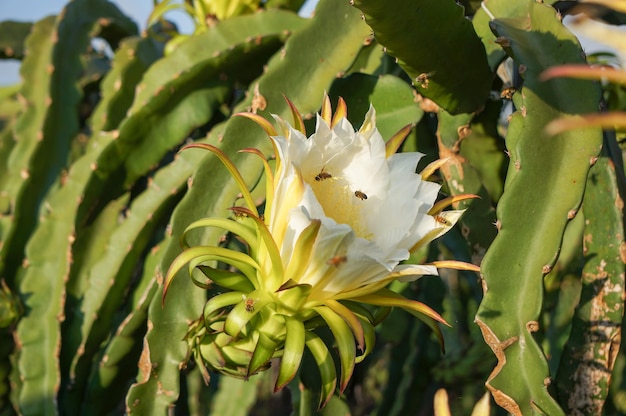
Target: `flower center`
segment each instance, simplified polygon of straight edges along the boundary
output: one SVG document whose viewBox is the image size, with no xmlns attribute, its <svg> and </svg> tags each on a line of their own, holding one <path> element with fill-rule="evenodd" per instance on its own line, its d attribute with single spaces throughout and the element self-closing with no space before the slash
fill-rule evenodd
<svg viewBox="0 0 626 416">
<path fill-rule="evenodd" d="M 326 215 L 340 224 L 348 224 L 359 238 L 371 239 L 373 235 L 363 220 L 365 206 L 368 202 L 368 196 L 362 190 L 356 189 L 346 180 L 341 177 L 334 176 L 329 172 L 323 171 L 312 180 L 306 179 L 316 196 Z"/>
</svg>

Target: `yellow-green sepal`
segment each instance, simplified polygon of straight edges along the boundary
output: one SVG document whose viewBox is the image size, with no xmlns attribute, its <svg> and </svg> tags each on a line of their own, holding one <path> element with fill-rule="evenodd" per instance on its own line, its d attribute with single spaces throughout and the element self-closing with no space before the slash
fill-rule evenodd
<svg viewBox="0 0 626 416">
<path fill-rule="evenodd" d="M 249 246 L 254 247 L 258 244 L 255 228 L 248 225 L 241 221 L 237 221 L 227 218 L 211 217 L 198 220 L 190 224 L 185 230 L 181 236 L 181 243 L 185 249 L 191 247 L 187 242 L 187 238 L 190 231 L 198 228 L 213 227 L 222 229 L 237 235 L 246 242 Z"/>
<path fill-rule="evenodd" d="M 364 350 L 364 334 L 362 325 L 357 316 L 349 308 L 337 301 L 333 300 L 326 300 L 325 305 L 338 315 L 347 323 L 351 330 L 357 343 L 358 348 L 362 351 Z"/>
<path fill-rule="evenodd" d="M 240 333 L 250 320 L 264 308 L 271 300 L 261 291 L 254 291 L 240 297 L 240 301 L 230 312 L 225 320 L 224 331 L 232 337 L 238 337 Z"/>
<path fill-rule="evenodd" d="M 255 374 L 262 368 L 268 365 L 269 361 L 274 355 L 279 344 L 276 340 L 262 332 L 259 332 L 258 339 L 248 367 L 248 376 Z"/>
<path fill-rule="evenodd" d="M 256 276 L 257 270 L 260 271 L 260 266 L 249 256 L 243 253 L 221 247 L 205 246 L 197 246 L 185 250 L 177 256 L 171 264 L 166 275 L 164 283 L 162 302 L 164 302 L 167 292 L 175 276 L 182 268 L 186 264 L 188 264 L 190 276 L 194 268 L 205 262 L 214 261 L 221 261 L 236 267 L 240 271 L 256 286 L 258 284 Z"/>
<path fill-rule="evenodd" d="M 280 255 L 280 251 L 272 234 L 260 217 L 247 209 L 242 207 L 233 207 L 230 209 L 237 213 L 246 215 L 254 221 L 257 232 L 259 243 L 257 247 L 258 251 L 255 255 L 255 258 L 263 259 L 266 255 L 269 259 L 267 263 L 260 260 L 262 264 L 268 265 L 267 269 L 264 269 L 265 275 L 261 282 L 263 288 L 273 290 L 279 287 L 284 277 L 284 272 L 282 260 Z"/>
<path fill-rule="evenodd" d="M 216 334 L 209 334 L 205 336 L 198 347 L 202 362 L 208 364 L 209 368 L 240 378 L 246 378 L 248 364 L 252 356 L 252 350 L 246 347 L 249 345 L 238 345 L 232 342 L 233 338 L 221 332 Z"/>
<path fill-rule="evenodd" d="M 244 179 L 238 169 L 227 155 L 220 149 L 212 145 L 205 143 L 194 143 L 186 146 L 181 150 L 185 150 L 191 148 L 201 148 L 209 151 L 218 157 L 218 158 L 228 170 L 231 175 L 237 184 L 245 202 L 249 210 L 253 212 L 258 217 L 258 212 L 253 198 Z"/>
<path fill-rule="evenodd" d="M 311 285 L 307 284 L 296 284 L 285 289 L 279 290 L 276 294 L 280 302 L 279 304 L 281 308 L 279 311 L 286 314 L 293 314 L 300 310 L 302 306 L 306 303 L 308 295 L 309 295 L 312 289 Z"/>
<path fill-rule="evenodd" d="M 241 292 L 227 292 L 215 296 L 208 300 L 204 307 L 203 314 L 205 320 L 208 326 L 210 322 L 212 322 L 214 316 L 219 313 L 221 309 L 230 306 L 234 305 L 242 301 L 245 294 Z"/>
<path fill-rule="evenodd" d="M 277 136 L 278 134 L 276 130 L 270 121 L 258 114 L 247 112 L 241 112 L 233 115 L 234 116 L 238 116 L 248 118 L 256 123 L 265 131 L 268 136 Z"/>
<path fill-rule="evenodd" d="M 354 313 L 374 324 L 376 327 L 375 320 L 375 315 L 370 309 L 365 307 L 363 304 L 359 303 L 349 300 L 339 300 L 340 303 L 348 308 Z"/>
<path fill-rule="evenodd" d="M 297 276 L 298 272 L 305 269 L 305 267 L 309 262 L 311 254 L 313 251 L 313 247 L 321 226 L 321 220 L 315 218 L 300 234 L 294 246 L 293 253 L 285 270 L 285 276 L 292 279 L 292 276 Z"/>
<path fill-rule="evenodd" d="M 355 301 L 374 305 L 392 307 L 398 307 L 403 309 L 415 316 L 431 328 L 435 334 L 442 350 L 444 350 L 444 341 L 442 332 L 437 322 L 450 326 L 437 312 L 423 303 L 415 300 L 408 299 L 388 289 L 380 289 L 379 292 L 351 299 Z"/>
<path fill-rule="evenodd" d="M 413 127 L 413 124 L 408 124 L 401 129 L 396 133 L 387 141 L 385 146 L 386 154 L 386 158 L 388 158 L 395 154 L 411 131 Z"/>
<path fill-rule="evenodd" d="M 356 356 L 355 363 L 362 362 L 374 349 L 376 336 L 374 327 L 377 325 L 376 316 L 367 308 L 362 305 L 362 304 L 350 301 L 342 301 L 338 303 L 348 309 L 356 318 L 360 327 L 362 340 L 362 344 L 357 344 L 362 354 Z M 338 302 L 334 300 L 326 303 L 329 307 L 333 308 L 333 302 Z M 353 332 L 358 343 L 359 341 L 359 337 L 353 328 Z M 379 308 L 375 311 L 377 312 L 382 309 L 392 309 L 390 308 Z M 349 326 L 355 325 L 347 321 Z M 341 313 L 338 314 L 346 319 Z"/>
<path fill-rule="evenodd" d="M 271 167 L 267 159 L 263 153 L 259 150 L 255 148 L 248 148 L 240 150 L 241 152 L 253 154 L 259 157 L 262 161 L 264 167 L 266 186 L 265 209 L 264 216 L 268 222 L 271 217 L 271 211 L 273 204 L 275 191 L 274 186 L 274 172 Z"/>
<path fill-rule="evenodd" d="M 355 360 L 357 364 L 363 361 L 373 350 L 375 345 L 376 335 L 375 331 L 374 326 L 371 322 L 361 315 L 357 313 L 357 317 L 359 320 L 363 329 L 364 339 L 364 344 L 365 348 L 361 355 L 358 355 Z"/>
<path fill-rule="evenodd" d="M 341 378 L 339 388 L 341 393 L 346 387 L 352 375 L 354 368 L 356 356 L 356 349 L 355 340 L 350 328 L 340 316 L 327 306 L 319 306 L 314 309 L 324 320 L 330 329 L 334 337 L 337 347 L 340 359 L 341 373 Z"/>
<path fill-rule="evenodd" d="M 332 120 L 330 124 L 331 129 L 335 127 L 339 122 L 342 118 L 347 118 L 347 105 L 345 101 L 342 97 L 339 97 Z M 364 124 L 369 120 L 365 119 Z M 365 131 L 365 129 L 361 128 Z"/>
<path fill-rule="evenodd" d="M 193 255 L 196 248 L 200 253 L 204 248 L 204 254 L 198 255 L 190 260 L 188 266 L 190 275 L 195 268 L 204 263 L 212 261 L 222 262 L 231 265 L 240 271 L 256 288 L 259 284 L 257 277 L 257 273 L 263 273 L 258 263 L 249 256 L 241 252 L 221 247 L 203 246 L 190 248 L 184 251 L 178 256 L 182 256 L 189 252 L 189 255 Z"/>
<path fill-rule="evenodd" d="M 297 373 L 301 363 L 303 355 L 305 343 L 305 329 L 302 321 L 289 317 L 285 318 L 286 335 L 283 354 L 280 365 L 278 377 L 275 386 L 274 390 L 277 391 L 281 389 L 293 379 Z"/>
<path fill-rule="evenodd" d="M 220 287 L 235 291 L 244 292 L 251 292 L 255 289 L 251 281 L 243 275 L 239 273 L 226 270 L 218 269 L 208 266 L 201 265 L 197 267 L 211 282 Z M 197 286 L 201 282 L 196 282 Z M 192 279 L 194 279 L 192 274 Z"/>
<path fill-rule="evenodd" d="M 287 103 L 291 111 L 294 122 L 293 124 L 294 128 L 306 136 L 306 131 L 304 123 L 301 115 L 299 111 L 295 105 L 283 94 L 283 97 Z"/>
<path fill-rule="evenodd" d="M 311 353 L 319 369 L 321 378 L 321 392 L 319 408 L 323 408 L 333 395 L 336 387 L 337 381 L 335 365 L 330 352 L 322 340 L 317 335 L 310 331 L 305 331 L 305 344 Z"/>
</svg>

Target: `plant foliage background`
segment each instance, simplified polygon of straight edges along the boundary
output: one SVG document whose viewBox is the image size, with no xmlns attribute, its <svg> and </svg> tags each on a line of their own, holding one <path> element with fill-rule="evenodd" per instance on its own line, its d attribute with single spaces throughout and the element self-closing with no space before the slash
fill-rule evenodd
<svg viewBox="0 0 626 416">
<path fill-rule="evenodd" d="M 487 389 L 495 400 L 490 414 L 596 414 L 626 414 L 625 359 L 620 343 L 623 312 L 624 256 L 622 134 L 588 127 L 549 135 L 544 127 L 557 118 L 624 108 L 624 85 L 568 78 L 542 79 L 542 71 L 555 65 L 611 62 L 611 56 L 585 56 L 576 38 L 560 22 L 574 2 L 515 0 L 464 1 L 440 0 L 383 0 L 320 1 L 312 19 L 297 16 L 302 0 L 267 0 L 258 10 L 210 22 L 200 19 L 195 34 L 183 37 L 163 18 L 169 3 L 158 5 L 149 30 L 139 34 L 136 24 L 106 0 L 72 0 L 61 13 L 32 23 L 0 22 L 0 58 L 21 59 L 21 83 L 0 89 L 0 267 L 3 285 L 0 309 L 0 414 L 219 414 L 313 414 L 317 384 L 314 365 L 286 389 L 272 394 L 273 370 L 244 381 L 214 375 L 206 387 L 181 341 L 190 321 L 198 317 L 209 293 L 197 290 L 186 276 L 175 279 L 163 308 L 160 294 L 163 273 L 180 250 L 179 235 L 190 222 L 205 216 L 226 216 L 238 197 L 237 187 L 216 157 L 197 151 L 176 152 L 190 141 L 217 145 L 235 161 L 262 204 L 262 165 L 256 157 L 236 152 L 252 146 L 270 154 L 270 142 L 254 122 L 229 116 L 240 111 L 289 116 L 284 94 L 313 122 L 324 93 L 347 100 L 350 121 L 360 123 L 371 102 L 377 110 L 378 128 L 386 139 L 409 122 L 415 125 L 402 150 L 425 152 L 424 165 L 440 157 L 450 160 L 439 172 L 446 194 L 477 193 L 458 227 L 416 258 L 419 262 L 453 258 L 482 265 L 482 274 L 454 271 L 408 284 L 394 283 L 394 290 L 424 302 L 441 313 L 453 327 L 444 329 L 445 355 L 426 326 L 400 310 L 378 327 L 376 352 L 358 366 L 345 395 L 333 397 L 322 414 L 432 415 L 436 391 L 446 389 L 452 414 L 469 414 Z M 237 245 L 237 240 L 207 229 L 195 243 Z M 610 23 L 624 23 L 624 13 L 595 5 L 590 10 Z M 93 38 L 105 39 L 113 55 L 91 48 Z"/>
</svg>

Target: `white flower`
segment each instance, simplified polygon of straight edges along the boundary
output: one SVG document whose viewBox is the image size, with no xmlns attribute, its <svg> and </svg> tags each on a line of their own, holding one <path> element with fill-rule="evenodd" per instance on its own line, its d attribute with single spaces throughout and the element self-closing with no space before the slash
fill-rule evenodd
<svg viewBox="0 0 626 416">
<path fill-rule="evenodd" d="M 371 107 L 360 130 L 356 131 L 346 118 L 330 122 L 317 115 L 316 132 L 308 138 L 279 117 L 274 116 L 284 134 L 272 136 L 276 148 L 279 165 L 274 179 L 275 193 L 268 227 L 278 245 L 286 269 L 293 256 L 310 255 L 310 260 L 284 278 L 283 282 L 289 279 L 312 286 L 310 300 L 336 299 L 350 297 L 352 293 L 365 293 L 369 284 L 375 292 L 380 286 L 376 282 L 389 282 L 388 276 L 399 274 L 417 277 L 424 274 L 437 275 L 437 268 L 431 265 L 398 265 L 402 261 L 408 259 L 412 248 L 447 231 L 459 217 L 458 212 L 447 211 L 445 224 L 429 214 L 437 197 L 440 185 L 423 180 L 415 171 L 422 153 L 403 153 L 387 156 L 385 142 L 375 126 L 375 110 Z M 311 253 L 303 253 L 294 249 L 301 234 L 316 218 L 322 223 L 314 245 L 305 248 Z"/>
<path fill-rule="evenodd" d="M 315 332 L 321 317 L 335 338 L 341 369 L 339 391 L 346 389 L 355 364 L 371 352 L 379 318 L 358 304 L 403 308 L 431 326 L 443 347 L 443 335 L 437 323 L 447 323 L 437 312 L 420 302 L 405 298 L 385 287 L 395 279 L 415 279 L 424 274 L 437 275 L 437 266 L 477 271 L 475 266 L 453 261 L 436 262 L 428 265 L 401 264 L 413 251 L 449 230 L 463 211 L 442 210 L 453 202 L 474 196 L 462 195 L 435 203 L 440 186 L 425 180 L 443 161 L 432 162 L 419 176 L 415 171 L 422 153 L 394 154 L 410 130 L 409 125 L 385 143 L 375 126 L 375 111 L 371 108 L 358 132 L 347 120 L 345 103 L 341 99 L 334 116 L 330 115 L 330 100 L 326 97 L 313 135 L 306 137 L 301 116 L 290 101 L 295 127 L 275 115 L 281 134 L 266 120 L 254 113 L 239 114 L 258 122 L 273 140 L 277 165 L 274 170 L 259 150 L 245 149 L 263 158 L 266 175 L 266 210 L 261 216 L 240 172 L 222 151 L 209 144 L 189 145 L 210 150 L 225 164 L 240 187 L 246 207 L 233 207 L 235 218 L 205 218 L 192 223 L 182 235 L 185 245 L 187 232 L 200 227 L 219 227 L 237 236 L 248 245 L 245 253 L 218 246 L 189 246 L 173 261 L 165 277 L 163 299 L 177 272 L 188 263 L 190 274 L 198 267 L 209 282 L 226 290 L 210 298 L 204 307 L 202 317 L 191 325 L 187 340 L 204 376 L 208 378 L 207 368 L 244 378 L 268 368 L 270 358 L 282 357 L 275 388 L 284 387 L 297 373 L 305 346 L 312 354 L 319 368 L 322 382 L 321 406 L 329 400 L 337 384 L 335 366 L 327 347 Z M 215 261 L 229 264 L 234 269 L 215 268 Z M 195 285 L 206 288 L 208 284 L 194 278 Z"/>
</svg>

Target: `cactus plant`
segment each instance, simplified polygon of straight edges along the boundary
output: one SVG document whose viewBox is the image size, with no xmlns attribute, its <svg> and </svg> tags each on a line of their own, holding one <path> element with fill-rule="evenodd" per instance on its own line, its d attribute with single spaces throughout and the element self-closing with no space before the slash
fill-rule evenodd
<svg viewBox="0 0 626 416">
<path fill-rule="evenodd" d="M 20 83 L 0 89 L 0 414 L 336 414 L 470 414 L 478 401 L 493 414 L 622 414 L 626 411 L 625 354 L 620 338 L 623 321 L 624 238 L 623 71 L 603 67 L 601 58 L 585 56 L 576 37 L 561 22 L 563 2 L 426 0 L 390 2 L 371 0 L 320 0 L 311 18 L 297 16 L 302 0 L 219 2 L 186 0 L 182 7 L 196 22 L 193 34 L 181 34 L 167 19 L 176 2 L 157 2 L 145 32 L 107 0 L 73 0 L 57 15 L 34 22 L 0 22 L 0 59 L 20 59 Z M 412 253 L 405 263 L 453 266 L 433 277 L 383 283 L 373 295 L 360 286 L 352 295 L 288 312 L 269 289 L 252 291 L 256 282 L 237 277 L 250 271 L 231 256 L 252 256 L 269 271 L 277 270 L 277 259 L 267 260 L 254 244 L 268 240 L 260 213 L 272 211 L 272 172 L 282 172 L 271 141 L 253 119 L 271 133 L 315 131 L 317 114 L 334 128 L 341 120 L 368 134 L 373 122 L 370 106 L 376 108 L 376 127 L 387 141 L 385 155 L 399 161 L 423 152 L 416 170 L 441 186 L 431 219 L 449 232 Z M 187 268 L 174 274 L 196 245 L 229 254 L 219 262 L 200 263 L 191 280 Z M 310 293 L 302 271 L 278 292 L 291 301 Z M 401 308 L 415 308 L 452 326 L 414 319 Z M 113 54 L 99 54 L 89 47 L 94 36 L 105 40 Z M 317 187 L 334 174 L 322 168 L 307 180 Z M 342 257 L 318 260 L 328 270 L 341 270 Z M 267 122 L 272 114 L 289 122 L 274 132 Z M 326 92 L 340 113 L 334 119 L 322 98 Z M 353 202 L 365 202 L 375 194 L 359 188 Z M 206 217 L 226 228 L 196 226 Z M 407 215 L 391 206 L 375 215 Z M 614 10 L 607 20 L 623 22 L 623 11 Z M 249 323 L 233 331 L 232 320 L 243 317 Z M 319 231 L 314 225 L 307 232 L 312 242 Z M 485 391 L 493 403 L 485 407 Z M 219 355 L 236 351 L 240 357 Z"/>
</svg>

